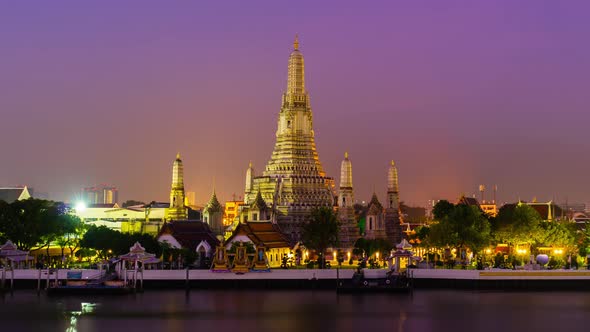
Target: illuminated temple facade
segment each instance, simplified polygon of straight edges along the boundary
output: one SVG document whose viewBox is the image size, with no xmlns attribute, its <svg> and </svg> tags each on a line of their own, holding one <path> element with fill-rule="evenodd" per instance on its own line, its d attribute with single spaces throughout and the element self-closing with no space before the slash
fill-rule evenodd
<svg viewBox="0 0 590 332">
<path fill-rule="evenodd" d="M 308 220 L 312 209 L 321 206 L 326 206 L 330 207 L 334 205 L 334 180 L 326 175 L 319 159 L 314 140 L 313 119 L 309 96 L 305 88 L 304 67 L 304 59 L 302 54 L 299 50 L 299 44 L 296 37 L 294 44 L 294 48 L 289 57 L 288 70 L 287 90 L 282 97 L 282 104 L 279 114 L 276 136 L 276 143 L 270 159 L 261 175 L 256 175 L 251 164 L 247 171 L 244 200 L 245 206 L 242 213 L 241 222 L 248 221 L 248 211 L 255 202 L 258 195 L 263 199 L 270 212 L 269 219 L 278 224 L 283 232 L 293 239 L 300 239 L 300 226 Z"/>
</svg>

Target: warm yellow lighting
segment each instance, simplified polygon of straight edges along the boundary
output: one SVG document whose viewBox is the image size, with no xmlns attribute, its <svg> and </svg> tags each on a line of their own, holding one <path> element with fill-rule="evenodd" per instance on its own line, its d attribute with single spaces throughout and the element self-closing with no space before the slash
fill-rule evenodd
<svg viewBox="0 0 590 332">
<path fill-rule="evenodd" d="M 492 250 L 490 249 L 486 249 L 485 252 L 487 254 L 491 254 Z"/>
<path fill-rule="evenodd" d="M 527 253 L 527 250 L 525 249 L 517 249 L 517 253 L 523 255 Z"/>
<path fill-rule="evenodd" d="M 554 252 L 554 254 L 559 255 L 563 254 L 563 250 L 561 249 L 555 249 Z"/>
<path fill-rule="evenodd" d="M 378 261 L 379 257 L 379 252 L 376 252 L 376 258 Z"/>
</svg>

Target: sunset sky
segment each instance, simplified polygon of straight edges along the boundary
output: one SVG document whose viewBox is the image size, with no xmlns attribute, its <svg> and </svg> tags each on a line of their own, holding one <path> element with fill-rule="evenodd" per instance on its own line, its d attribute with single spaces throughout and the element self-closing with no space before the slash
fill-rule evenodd
<svg viewBox="0 0 590 332">
<path fill-rule="evenodd" d="M 318 153 L 327 174 L 338 179 L 340 164 L 346 150 L 352 161 L 356 200 L 369 200 L 373 189 L 384 199 L 388 161 L 394 158 L 399 168 L 401 201 L 423 206 L 432 198 L 456 199 L 460 194 L 476 194 L 479 184 L 498 185 L 500 202 L 533 199 L 590 203 L 590 42 L 589 1 L 328 1 L 65 1 L 6 1 L 0 2 L 0 186 L 27 184 L 57 200 L 72 200 L 82 187 L 103 183 L 118 186 L 121 200 L 168 200 L 172 163 L 178 151 L 184 159 L 186 190 L 195 191 L 198 204 L 207 201 L 214 185 L 221 201 L 243 195 L 246 168 L 250 159 L 259 173 L 271 156 L 282 92 L 286 89 L 287 62 L 295 33 L 300 35 L 300 48 L 305 58 L 307 87 L 311 100 Z"/>
</svg>

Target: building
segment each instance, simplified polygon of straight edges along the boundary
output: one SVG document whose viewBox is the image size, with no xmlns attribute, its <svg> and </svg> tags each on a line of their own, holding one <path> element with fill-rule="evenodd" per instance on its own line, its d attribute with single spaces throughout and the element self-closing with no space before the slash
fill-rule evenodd
<svg viewBox="0 0 590 332">
<path fill-rule="evenodd" d="M 225 243 L 226 250 L 229 251 L 234 243 L 252 243 L 255 248 L 262 246 L 266 248 L 266 253 L 270 267 L 279 267 L 282 262 L 282 258 L 286 255 L 288 256 L 292 254 L 293 245 L 289 238 L 284 235 L 276 224 L 269 221 L 249 221 L 244 223 L 240 223 Z"/>
<path fill-rule="evenodd" d="M 552 201 L 546 202 L 536 202 L 536 200 L 533 202 L 520 202 L 517 204 L 524 204 L 528 205 L 534 209 L 541 217 L 545 221 L 556 221 L 564 219 L 567 219 L 566 211 Z"/>
<path fill-rule="evenodd" d="M 102 184 L 97 186 L 89 187 L 84 188 L 82 194 L 82 199 L 87 205 L 98 204 L 113 204 L 118 203 L 118 189 L 115 187 Z"/>
<path fill-rule="evenodd" d="M 172 181 L 170 195 L 170 202 L 169 207 L 166 212 L 166 220 L 186 220 L 188 217 L 188 210 L 185 203 L 185 195 L 183 177 L 183 164 L 179 152 L 173 164 Z"/>
<path fill-rule="evenodd" d="M 23 200 L 33 197 L 26 185 L 22 187 L 0 187 L 0 201 L 4 201 L 8 203 L 12 203 L 18 200 Z"/>
<path fill-rule="evenodd" d="M 340 244 L 340 248 L 346 249 L 353 248 L 355 243 L 360 237 L 360 233 L 356 216 L 354 209 L 354 195 L 352 175 L 352 163 L 350 160 L 347 151 L 344 156 L 344 159 L 341 164 L 341 173 L 338 196 L 338 220 L 340 224 L 340 232 L 339 236 Z"/>
<path fill-rule="evenodd" d="M 200 221 L 172 221 L 164 224 L 157 236 L 157 240 L 163 243 L 167 243 L 170 247 L 178 249 L 184 248 L 197 252 L 197 258 L 196 265 L 202 268 L 208 268 L 207 264 L 220 242 L 216 237 L 207 224 Z"/>
<path fill-rule="evenodd" d="M 389 167 L 387 177 L 387 205 L 385 209 L 385 226 L 386 238 L 394 245 L 395 245 L 401 242 L 403 238 L 402 228 L 403 220 L 400 208 L 399 187 L 398 171 L 394 161 L 392 160 Z M 409 227 L 409 223 L 406 227 Z"/>
<path fill-rule="evenodd" d="M 224 206 L 223 225 L 225 227 L 230 226 L 237 222 L 239 222 L 239 212 L 243 205 L 244 205 L 244 201 L 243 200 L 235 201 L 237 200 L 233 200 L 231 201 L 227 201 Z"/>
<path fill-rule="evenodd" d="M 132 233 L 141 232 L 139 233 L 157 234 L 165 221 L 165 214 L 168 207 L 168 203 L 158 203 L 154 202 L 146 205 L 138 206 L 120 207 L 117 203 L 113 204 L 94 204 L 86 206 L 79 206 L 73 209 L 73 213 L 81 219 L 86 224 L 98 226 L 105 226 L 111 229 L 123 232 Z"/>
<path fill-rule="evenodd" d="M 224 211 L 216 196 L 215 190 L 209 201 L 203 210 L 203 222 L 209 225 L 214 234 L 219 235 L 224 235 L 225 229 L 223 222 L 223 215 Z"/>
<path fill-rule="evenodd" d="M 299 43 L 296 36 L 294 43 L 294 48 L 289 57 L 288 68 L 287 90 L 282 97 L 282 105 L 279 113 L 275 146 L 270 159 L 261 175 L 256 175 L 250 163 L 247 172 L 244 200 L 245 206 L 243 210 L 242 217 L 246 216 L 248 208 L 252 204 L 259 193 L 270 209 L 271 220 L 279 224 L 282 230 L 294 239 L 300 239 L 300 225 L 309 220 L 312 209 L 322 206 L 334 206 L 334 180 L 326 176 L 316 150 L 313 127 L 313 116 L 310 104 L 310 98 L 305 88 L 304 65 L 303 55 L 299 50 Z"/>
<path fill-rule="evenodd" d="M 366 239 L 387 239 L 385 221 L 384 209 L 378 199 L 376 194 L 374 192 L 368 206 L 368 210 L 366 214 L 365 223 L 365 228 L 364 233 Z"/>
<path fill-rule="evenodd" d="M 485 214 L 491 217 L 493 217 L 497 216 L 498 212 L 498 208 L 495 202 L 489 203 L 490 202 L 487 202 L 480 204 L 480 207 Z"/>
</svg>

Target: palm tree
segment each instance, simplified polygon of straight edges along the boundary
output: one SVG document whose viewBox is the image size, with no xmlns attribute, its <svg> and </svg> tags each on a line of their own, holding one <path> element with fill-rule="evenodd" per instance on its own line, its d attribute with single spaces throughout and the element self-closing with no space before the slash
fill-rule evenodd
<svg viewBox="0 0 590 332">
<path fill-rule="evenodd" d="M 324 255 L 327 248 L 331 247 L 335 247 L 339 245 L 339 241 L 338 237 L 339 233 L 339 224 L 336 216 L 333 210 L 328 207 L 320 207 L 312 211 L 310 223 L 305 224 L 302 228 L 302 243 L 308 248 L 316 251 L 320 257 L 319 262 L 319 267 L 323 269 L 325 262 Z"/>
</svg>

